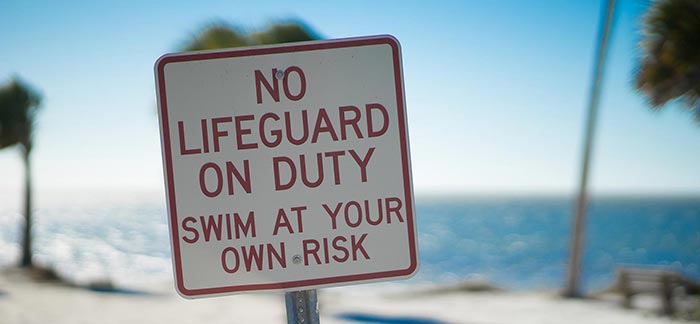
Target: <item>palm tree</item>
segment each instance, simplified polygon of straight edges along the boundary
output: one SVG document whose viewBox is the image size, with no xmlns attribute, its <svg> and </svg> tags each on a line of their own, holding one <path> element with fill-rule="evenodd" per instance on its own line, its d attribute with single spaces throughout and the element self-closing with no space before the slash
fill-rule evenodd
<svg viewBox="0 0 700 324">
<path fill-rule="evenodd" d="M 304 24 L 300 22 L 280 23 L 272 24 L 262 31 L 252 32 L 247 34 L 241 31 L 237 28 L 225 23 L 218 22 L 211 24 L 198 33 L 182 46 L 182 51 L 191 51 L 206 50 L 238 47 L 256 45 L 262 45 L 293 42 L 316 40 L 321 38 L 317 34 Z"/>
<path fill-rule="evenodd" d="M 644 17 L 643 26 L 643 39 L 641 43 L 642 57 L 636 75 L 636 86 L 648 99 L 653 109 L 658 109 L 671 100 L 678 99 L 695 114 L 696 119 L 700 122 L 700 0 L 661 0 L 653 3 Z"/>
<path fill-rule="evenodd" d="M 272 24 L 266 29 L 260 32 L 252 33 L 249 37 L 257 44 L 272 44 L 296 42 L 320 39 L 318 35 L 302 23 L 288 23 L 284 24 Z"/>
<path fill-rule="evenodd" d="M 20 265 L 26 267 L 32 267 L 31 230 L 32 219 L 31 214 L 31 179 L 30 156 L 32 148 L 32 141 L 33 125 L 41 100 L 40 96 L 29 87 L 16 79 L 14 79 L 0 88 L 0 149 L 12 146 L 17 144 L 21 147 L 23 160 L 25 168 L 25 201 L 24 208 L 25 222 L 23 230 L 22 253 Z"/>
<path fill-rule="evenodd" d="M 249 45 L 246 37 L 239 32 L 236 28 L 224 23 L 214 23 L 207 27 L 191 39 L 187 44 L 183 46 L 183 51 L 193 51 L 245 46 Z"/>
</svg>

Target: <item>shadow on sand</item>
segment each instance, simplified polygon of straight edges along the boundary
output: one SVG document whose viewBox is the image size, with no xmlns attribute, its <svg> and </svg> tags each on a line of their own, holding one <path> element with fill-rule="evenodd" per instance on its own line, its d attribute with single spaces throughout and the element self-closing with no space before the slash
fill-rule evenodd
<svg viewBox="0 0 700 324">
<path fill-rule="evenodd" d="M 405 316 L 385 316 L 363 313 L 345 313 L 335 316 L 340 319 L 362 323 L 389 324 L 450 324 L 443 321 L 428 318 Z"/>
<path fill-rule="evenodd" d="M 12 268 L 0 269 L 4 275 L 9 276 L 11 280 L 20 281 L 24 280 L 39 283 L 57 285 L 69 288 L 82 289 L 103 294 L 111 294 L 151 296 L 158 295 L 151 292 L 122 288 L 117 286 L 109 279 L 96 280 L 85 284 L 80 284 L 67 279 L 61 276 L 51 267 L 35 266 L 25 268 Z M 7 294 L 0 289 L 0 298 Z"/>
<path fill-rule="evenodd" d="M 93 283 L 84 286 L 76 286 L 79 288 L 83 288 L 95 292 L 105 294 L 113 294 L 132 295 L 153 296 L 154 294 L 149 292 L 129 289 L 119 288 L 111 284 Z"/>
</svg>

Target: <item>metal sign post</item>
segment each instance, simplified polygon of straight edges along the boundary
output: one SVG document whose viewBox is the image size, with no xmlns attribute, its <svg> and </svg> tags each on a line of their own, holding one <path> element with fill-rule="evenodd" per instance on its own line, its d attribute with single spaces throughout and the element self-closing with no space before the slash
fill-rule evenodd
<svg viewBox="0 0 700 324">
<path fill-rule="evenodd" d="M 315 289 L 310 290 L 306 290 L 287 292 L 285 294 L 287 317 L 287 324 L 319 324 L 319 314 L 318 309 L 317 294 Z"/>
</svg>

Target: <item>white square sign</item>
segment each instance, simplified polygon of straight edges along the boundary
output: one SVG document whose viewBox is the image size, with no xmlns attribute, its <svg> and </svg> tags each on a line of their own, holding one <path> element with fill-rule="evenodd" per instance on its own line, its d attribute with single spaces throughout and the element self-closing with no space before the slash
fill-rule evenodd
<svg viewBox="0 0 700 324">
<path fill-rule="evenodd" d="M 281 289 L 290 290 L 410 277 L 418 268 L 415 217 L 399 42 L 391 36 L 370 37 L 202 52 L 163 55 L 155 64 L 164 169 L 176 288 L 182 296 L 190 298 L 259 290 Z"/>
</svg>

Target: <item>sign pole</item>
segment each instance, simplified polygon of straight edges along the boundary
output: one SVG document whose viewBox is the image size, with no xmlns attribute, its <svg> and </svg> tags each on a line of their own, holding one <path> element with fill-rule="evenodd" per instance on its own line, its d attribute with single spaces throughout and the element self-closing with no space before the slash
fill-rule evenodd
<svg viewBox="0 0 700 324">
<path fill-rule="evenodd" d="M 317 293 L 315 289 L 310 290 L 305 290 L 286 292 L 285 296 L 287 316 L 287 324 L 319 324 L 319 318 L 317 297 Z"/>
</svg>

